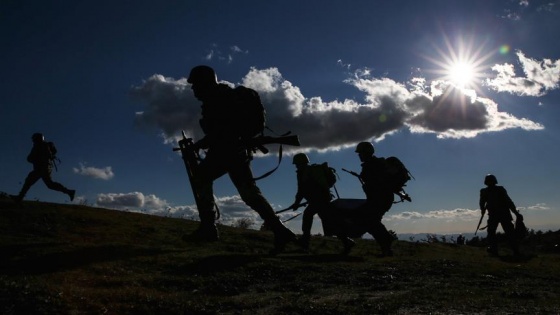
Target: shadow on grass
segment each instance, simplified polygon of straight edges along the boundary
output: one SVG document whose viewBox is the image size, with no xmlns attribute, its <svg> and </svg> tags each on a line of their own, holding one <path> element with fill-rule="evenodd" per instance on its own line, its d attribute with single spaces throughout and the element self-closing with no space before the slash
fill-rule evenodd
<svg viewBox="0 0 560 315">
<path fill-rule="evenodd" d="M 177 273 L 180 269 L 180 273 L 187 274 L 210 274 L 218 272 L 229 271 L 234 270 L 260 260 L 262 256 L 256 255 L 237 255 L 216 255 L 204 257 L 191 263 L 182 266 L 173 271 Z"/>
<path fill-rule="evenodd" d="M 532 255 L 521 255 L 517 256 L 511 255 L 501 255 L 497 257 L 500 260 L 507 263 L 524 263 L 528 262 L 534 258 L 536 256 Z"/>
<path fill-rule="evenodd" d="M 313 254 L 309 255 L 283 255 L 278 257 L 282 259 L 288 259 L 295 260 L 303 262 L 322 263 L 341 262 L 362 262 L 366 260 L 362 257 L 352 256 L 341 254 Z"/>
<path fill-rule="evenodd" d="M 178 250 L 164 250 L 157 248 L 147 248 L 124 245 L 109 245 L 81 248 L 68 251 L 62 251 L 41 255 L 36 252 L 32 255 L 25 255 L 27 249 L 52 247 L 62 245 L 58 243 L 41 243 L 39 244 L 18 245 L 17 251 L 13 246 L 8 246 L 0 247 L 0 253 L 4 258 L 0 262 L 0 273 L 8 275 L 27 274 L 31 274 L 36 275 L 40 274 L 64 271 L 95 263 L 125 259 L 141 256 L 152 256 L 170 252 L 178 252 Z"/>
</svg>

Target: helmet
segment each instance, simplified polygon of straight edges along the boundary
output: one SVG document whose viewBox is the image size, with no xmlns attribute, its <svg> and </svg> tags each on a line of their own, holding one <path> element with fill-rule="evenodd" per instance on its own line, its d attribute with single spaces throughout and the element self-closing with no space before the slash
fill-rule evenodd
<svg viewBox="0 0 560 315">
<path fill-rule="evenodd" d="M 31 138 L 34 143 L 36 143 L 44 141 L 44 135 L 41 133 L 34 133 Z"/>
<path fill-rule="evenodd" d="M 215 72 L 210 66 L 200 65 L 193 68 L 192 69 L 187 80 L 188 83 L 195 84 L 217 84 L 217 77 Z"/>
<path fill-rule="evenodd" d="M 374 146 L 369 142 L 360 142 L 357 146 L 355 152 L 359 153 L 363 153 L 369 155 L 373 155 L 375 151 L 374 148 Z"/>
<path fill-rule="evenodd" d="M 485 176 L 484 184 L 487 185 L 495 185 L 499 182 L 497 182 L 497 178 L 493 175 L 491 174 L 489 174 Z"/>
<path fill-rule="evenodd" d="M 303 153 L 299 153 L 295 155 L 294 154 L 293 160 L 293 164 L 297 164 L 295 165 L 302 164 L 306 164 L 310 163 L 310 161 L 307 155 Z"/>
</svg>

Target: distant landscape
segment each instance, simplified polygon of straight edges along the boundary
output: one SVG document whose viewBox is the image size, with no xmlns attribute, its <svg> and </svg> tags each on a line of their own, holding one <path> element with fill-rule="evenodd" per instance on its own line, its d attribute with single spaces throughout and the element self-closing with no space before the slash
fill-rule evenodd
<svg viewBox="0 0 560 315">
<path fill-rule="evenodd" d="M 199 222 L 74 205 L 29 201 L 17 204 L 1 194 L 0 208 L 0 314 L 513 314 L 556 314 L 560 312 L 560 231 L 532 232 L 522 245 L 523 257 L 514 257 L 506 246 L 501 246 L 499 258 L 488 256 L 485 250 L 485 239 L 481 238 L 476 245 L 461 245 L 439 240 L 430 243 L 399 240 L 394 245 L 395 256 L 382 258 L 376 241 L 360 238 L 349 256 L 340 254 L 341 246 L 335 238 L 316 236 L 312 239 L 311 252 L 306 253 L 291 244 L 284 253 L 274 256 L 269 254 L 274 236 L 269 232 L 220 225 L 221 240 L 213 243 L 199 243 L 181 240 L 183 236 L 194 231 Z"/>
</svg>

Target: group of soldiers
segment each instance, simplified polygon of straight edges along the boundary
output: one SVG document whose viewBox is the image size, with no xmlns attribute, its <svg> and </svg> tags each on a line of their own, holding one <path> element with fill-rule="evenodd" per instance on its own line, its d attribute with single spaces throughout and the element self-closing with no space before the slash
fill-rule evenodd
<svg viewBox="0 0 560 315">
<path fill-rule="evenodd" d="M 203 103 L 200 124 L 205 136 L 194 144 L 194 150 L 205 150 L 205 156 L 197 166 L 191 183 L 197 195 L 197 204 L 200 221 L 198 229 L 187 238 L 199 241 L 215 241 L 219 239 L 219 232 L 216 225 L 217 215 L 213 190 L 213 182 L 222 176 L 228 174 L 243 201 L 259 215 L 274 235 L 274 246 L 271 253 L 281 253 L 289 243 L 294 243 L 305 249 L 309 249 L 313 219 L 317 213 L 323 221 L 340 221 L 335 234 L 342 241 L 344 254 L 348 254 L 354 245 L 348 225 L 370 234 L 375 238 L 380 247 L 383 256 L 393 256 L 391 245 L 394 238 L 382 223 L 383 216 L 391 207 L 394 201 L 394 191 L 388 188 L 385 181 L 383 158 L 376 157 L 374 146 L 369 142 L 360 142 L 355 150 L 361 163 L 361 171 L 359 175 L 366 198 L 365 203 L 349 212 L 341 221 L 335 212 L 329 210 L 333 196 L 328 185 L 318 184 L 310 180 L 310 162 L 308 156 L 302 153 L 294 155 L 293 162 L 297 170 L 298 190 L 291 208 L 296 209 L 304 198 L 308 203 L 303 213 L 302 236 L 298 238 L 295 233 L 284 225 L 256 184 L 250 165 L 254 149 L 243 146 L 243 137 L 244 121 L 235 107 L 230 105 L 234 96 L 234 89 L 225 84 L 218 83 L 215 71 L 207 66 L 196 66 L 191 70 L 188 80 L 196 98 Z M 497 253 L 496 230 L 499 223 L 512 241 L 512 248 L 518 255 L 518 244 L 512 235 L 511 210 L 519 219 L 520 215 L 503 187 L 498 186 L 495 176 L 488 175 L 484 183 L 488 186 L 480 191 L 480 207 L 483 216 L 488 210 L 488 237 L 491 253 Z M 38 179 L 42 179 L 49 188 L 67 194 L 72 201 L 76 193 L 51 179 L 53 165 L 52 156 L 48 151 L 48 146 L 42 134 L 33 134 L 33 148 L 27 159 L 33 165 L 33 170 L 29 173 L 19 194 L 11 197 L 17 201 L 21 201 L 29 189 Z"/>
</svg>

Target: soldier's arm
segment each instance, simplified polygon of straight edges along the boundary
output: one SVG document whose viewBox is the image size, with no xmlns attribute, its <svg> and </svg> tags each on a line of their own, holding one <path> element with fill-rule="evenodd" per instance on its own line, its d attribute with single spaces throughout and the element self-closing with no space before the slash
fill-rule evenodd
<svg viewBox="0 0 560 315">
<path fill-rule="evenodd" d="M 521 215 L 517 209 L 516 206 L 510 197 L 504 187 L 504 192 L 506 199 L 508 203 L 508 207 L 511 212 L 513 212 L 516 217 L 520 217 Z"/>
<path fill-rule="evenodd" d="M 484 189 L 482 189 L 480 190 L 479 207 L 481 211 L 482 215 L 484 215 L 486 211 L 486 198 Z"/>
</svg>

